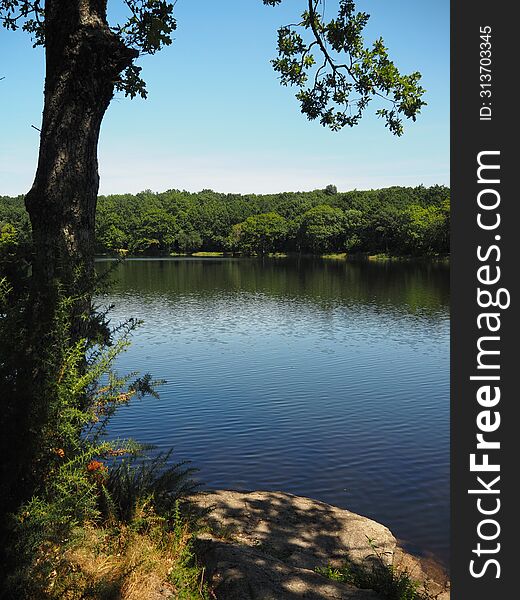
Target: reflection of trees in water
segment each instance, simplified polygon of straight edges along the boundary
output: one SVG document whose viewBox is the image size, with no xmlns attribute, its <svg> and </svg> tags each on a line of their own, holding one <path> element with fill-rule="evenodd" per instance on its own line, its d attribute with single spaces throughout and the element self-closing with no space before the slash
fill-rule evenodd
<svg viewBox="0 0 520 600">
<path fill-rule="evenodd" d="M 375 310 L 397 308 L 400 312 L 421 313 L 425 316 L 447 311 L 449 303 L 449 267 L 446 263 L 424 262 L 351 262 L 340 260 L 325 260 L 304 258 L 276 259 L 188 259 L 165 260 L 130 260 L 115 269 L 115 292 L 132 292 L 173 296 L 193 293 L 211 296 L 217 293 L 238 291 L 297 299 L 319 305 L 323 308 L 333 305 L 369 305 Z M 105 263 L 101 262 L 97 268 L 102 269 Z"/>
</svg>

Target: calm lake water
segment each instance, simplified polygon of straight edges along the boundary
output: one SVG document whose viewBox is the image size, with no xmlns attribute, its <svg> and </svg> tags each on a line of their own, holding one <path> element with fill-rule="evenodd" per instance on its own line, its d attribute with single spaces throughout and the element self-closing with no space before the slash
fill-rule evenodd
<svg viewBox="0 0 520 600">
<path fill-rule="evenodd" d="M 164 450 L 174 447 L 174 460 L 188 459 L 200 469 L 199 478 L 207 488 L 258 489 L 281 490 L 312 497 L 364 514 L 385 524 L 413 551 L 448 561 L 449 513 L 449 268 L 443 264 L 350 262 L 314 259 L 183 259 L 129 260 L 115 269 L 115 284 L 107 301 L 115 303 L 114 322 L 131 316 L 143 319 L 145 324 L 134 334 L 132 347 L 118 360 L 119 372 L 138 370 L 168 381 L 160 389 L 160 399 L 149 398 L 121 409 L 110 426 L 111 436 L 130 436 Z"/>
</svg>

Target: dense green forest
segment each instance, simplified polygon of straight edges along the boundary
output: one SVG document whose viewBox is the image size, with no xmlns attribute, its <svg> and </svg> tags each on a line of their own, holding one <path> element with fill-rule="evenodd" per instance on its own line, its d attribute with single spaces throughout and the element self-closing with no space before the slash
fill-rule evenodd
<svg viewBox="0 0 520 600">
<path fill-rule="evenodd" d="M 274 252 L 300 252 L 318 254 L 342 252 L 355 253 L 385 253 L 398 256 L 446 255 L 449 251 L 449 189 L 443 186 L 393 187 L 377 190 L 340 192 L 330 184 L 326 189 L 307 192 L 289 192 L 265 195 L 224 194 L 206 190 L 196 193 L 174 190 L 158 193 L 146 191 L 135 194 L 101 196 L 98 201 L 96 232 L 97 252 L 101 254 L 123 250 L 132 255 L 164 256 L 173 253 L 191 253 L 199 251 L 223 251 L 247 254 L 264 254 Z M 20 240 L 29 239 L 30 227 L 22 198 L 0 197 L 0 224 L 4 238 L 16 235 Z"/>
</svg>

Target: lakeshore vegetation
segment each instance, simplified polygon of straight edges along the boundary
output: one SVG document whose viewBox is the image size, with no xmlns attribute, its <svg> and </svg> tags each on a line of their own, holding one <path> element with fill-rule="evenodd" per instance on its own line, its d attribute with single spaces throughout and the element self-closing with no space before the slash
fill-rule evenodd
<svg viewBox="0 0 520 600">
<path fill-rule="evenodd" d="M 227 194 L 206 190 L 194 193 L 172 189 L 158 194 L 147 190 L 134 195 L 130 194 L 99 196 L 96 219 L 96 251 L 101 254 L 122 252 L 129 255 L 166 256 L 177 253 L 226 252 L 254 255 L 282 252 L 297 252 L 313 254 L 347 253 L 388 254 L 392 256 L 441 256 L 449 254 L 449 229 L 450 189 L 444 186 L 392 187 L 378 190 L 338 192 L 333 184 L 324 189 L 307 192 L 288 192 L 264 195 Z M 0 197 L 0 224 L 3 240 L 15 236 L 22 242 L 30 238 L 30 225 L 21 196 L 16 198 Z"/>
</svg>

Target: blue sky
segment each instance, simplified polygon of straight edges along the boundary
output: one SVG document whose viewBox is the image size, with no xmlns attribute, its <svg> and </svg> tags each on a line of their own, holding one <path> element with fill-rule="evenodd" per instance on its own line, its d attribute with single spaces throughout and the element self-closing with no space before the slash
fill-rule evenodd
<svg viewBox="0 0 520 600">
<path fill-rule="evenodd" d="M 114 99 L 103 122 L 99 151 L 101 183 L 100 193 L 122 193 L 150 189 L 157 191 L 173 188 L 195 191 L 205 188 L 226 192 L 258 193 L 317 189 L 333 182 L 340 190 L 376 188 L 393 185 L 449 184 L 449 0 L 375 0 L 358 2 L 358 7 L 372 14 L 366 35 L 367 41 L 382 35 L 395 62 L 402 72 L 422 71 L 427 103 L 416 123 L 407 123 L 404 137 L 392 136 L 370 108 L 359 126 L 335 133 L 302 116 L 292 89 L 280 86 L 269 60 L 275 56 L 276 28 L 295 20 L 307 4 L 302 0 L 285 0 L 280 7 L 265 7 L 260 0 L 177 0 L 176 13 L 178 24 L 173 45 L 158 54 L 140 61 L 149 92 L 148 100 L 131 100 L 119 95 Z M 40 126 L 44 65 L 42 49 L 32 49 L 28 35 L 0 30 L 0 75 L 6 78 L 0 82 L 0 195 L 22 194 L 30 188 L 37 160 L 38 132 L 30 125 Z M 117 14 L 119 1 L 111 0 L 108 7 Z M 327 6 L 332 12 L 337 2 L 327 0 Z"/>
</svg>

